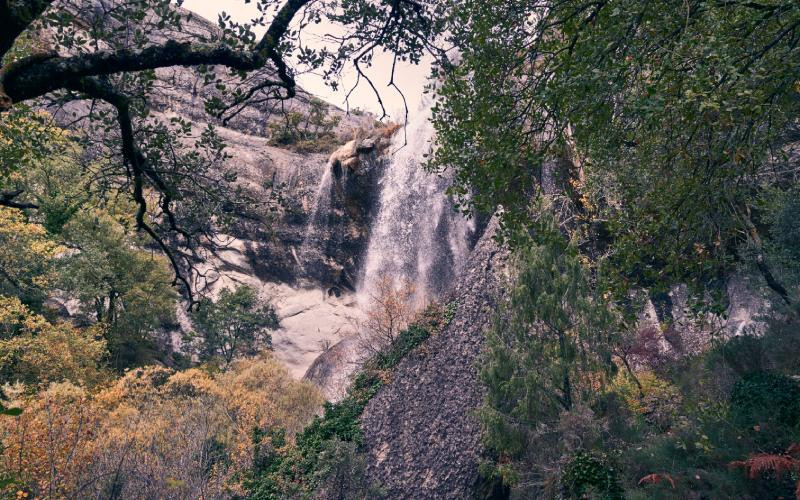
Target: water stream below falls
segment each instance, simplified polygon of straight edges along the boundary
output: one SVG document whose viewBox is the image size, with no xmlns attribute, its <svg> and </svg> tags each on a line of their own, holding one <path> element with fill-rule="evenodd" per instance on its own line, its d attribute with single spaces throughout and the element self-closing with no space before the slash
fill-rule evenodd
<svg viewBox="0 0 800 500">
<path fill-rule="evenodd" d="M 415 300 L 421 305 L 437 296 L 448 286 L 468 255 L 470 237 L 476 225 L 457 211 L 445 192 L 451 179 L 426 172 L 423 165 L 435 132 L 431 123 L 431 103 L 424 101 L 417 113 L 413 114 L 404 134 L 402 130 L 396 134 L 389 152 L 391 157 L 379 181 L 378 211 L 371 228 L 369 242 L 363 261 L 363 268 L 358 285 L 359 302 L 364 306 L 374 293 L 377 282 L 384 276 L 389 276 L 398 286 L 408 282 L 415 288 Z"/>
</svg>

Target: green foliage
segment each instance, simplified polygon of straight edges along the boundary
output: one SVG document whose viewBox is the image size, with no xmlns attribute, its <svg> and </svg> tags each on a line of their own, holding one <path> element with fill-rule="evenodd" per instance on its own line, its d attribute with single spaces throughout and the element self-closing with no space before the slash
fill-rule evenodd
<svg viewBox="0 0 800 500">
<path fill-rule="evenodd" d="M 562 479 L 565 495 L 569 498 L 574 498 L 623 499 L 623 491 L 618 481 L 615 469 L 609 464 L 607 458 L 597 454 L 580 451 L 571 457 L 565 468 Z"/>
<path fill-rule="evenodd" d="M 390 348 L 385 351 L 380 352 L 376 355 L 375 364 L 376 368 L 382 370 L 387 370 L 392 368 L 398 364 L 409 352 L 426 340 L 430 336 L 430 332 L 421 326 L 415 324 L 400 333 Z"/>
<path fill-rule="evenodd" d="M 796 189 L 785 194 L 783 202 L 774 215 L 771 231 L 773 239 L 778 247 L 789 255 L 795 262 L 800 262 L 800 192 Z"/>
<path fill-rule="evenodd" d="M 550 240 L 549 247 L 530 246 L 538 251 L 535 258 L 522 258 L 527 255 L 519 246 L 515 252 L 517 266 L 536 264 L 527 273 L 517 270 L 505 315 L 487 334 L 487 362 L 479 369 L 487 388 L 486 404 L 480 413 L 491 460 L 481 468 L 489 486 L 500 480 L 510 486 L 512 496 L 556 495 L 551 484 L 561 484 L 565 495 L 574 498 L 681 498 L 695 495 L 705 498 L 765 498 L 789 494 L 792 480 L 777 481 L 772 477 L 750 479 L 729 465 L 760 453 L 782 454 L 793 443 L 800 443 L 800 385 L 796 380 L 800 352 L 796 347 L 798 331 L 796 318 L 784 315 L 767 318 L 768 329 L 759 337 L 743 335 L 713 345 L 710 350 L 689 355 L 654 372 L 634 366 L 633 373 L 619 371 L 604 384 L 602 355 L 593 369 L 583 370 L 584 357 L 576 356 L 563 365 L 557 349 L 544 350 L 535 346 L 544 340 L 532 328 L 527 335 L 509 336 L 514 320 L 534 311 L 543 319 L 553 314 L 548 296 L 570 296 L 560 288 L 562 277 L 571 275 L 554 263 L 569 262 L 570 253 Z M 555 377 L 542 378 L 542 372 L 567 365 L 570 379 L 588 388 L 570 410 L 546 397 L 548 390 L 562 396 Z M 522 288 L 521 278 L 544 285 L 528 286 L 540 300 L 531 306 L 515 298 Z M 589 338 L 589 344 L 601 352 L 614 346 L 615 336 Z M 580 300 L 570 297 L 559 320 L 579 312 Z M 602 331 L 602 322 L 592 321 L 592 331 Z M 537 356 L 529 359 L 519 354 L 531 349 Z M 604 474 L 612 462 L 615 480 Z M 577 327 L 571 341 L 582 338 Z M 606 492 L 600 484 L 617 485 Z"/>
<path fill-rule="evenodd" d="M 500 463 L 495 472 L 515 491 L 522 487 L 529 490 L 519 494 L 548 494 L 534 487 L 524 485 L 549 483 L 559 478 L 550 478 L 553 463 L 572 451 L 573 443 L 595 441 L 597 423 L 591 409 L 608 378 L 616 370 L 610 359 L 613 339 L 614 318 L 608 304 L 595 294 L 588 278 L 588 271 L 575 246 L 567 242 L 558 232 L 543 224 L 534 238 L 519 235 L 508 299 L 498 312 L 492 327 L 488 332 L 483 363 L 480 367 L 480 378 L 487 390 L 484 404 L 479 413 L 484 429 L 484 442 Z"/>
<path fill-rule="evenodd" d="M 611 316 L 604 302 L 593 294 L 575 248 L 551 234 L 545 245 L 532 242 L 518 250 L 516 268 L 517 272 L 508 303 L 498 315 L 494 325 L 487 335 L 487 347 L 485 359 L 480 371 L 481 379 L 488 388 L 484 420 L 489 445 L 500 452 L 516 455 L 526 446 L 522 444 L 509 448 L 509 439 L 515 441 L 532 429 L 536 422 L 554 422 L 561 411 L 569 411 L 576 405 L 592 399 L 604 377 L 613 367 L 610 362 Z"/>
<path fill-rule="evenodd" d="M 38 308 L 52 289 L 56 281 L 55 264 L 59 246 L 41 225 L 32 222 L 22 213 L 14 209 L 0 208 L 0 294 L 17 297 L 25 303 Z"/>
<path fill-rule="evenodd" d="M 102 329 L 95 327 L 80 329 L 68 323 L 60 321 L 52 323 L 42 316 L 35 314 L 17 299 L 0 295 L 0 384 L 25 384 L 31 390 L 41 389 L 51 383 L 67 381 L 91 387 L 106 381 L 107 375 L 103 368 L 103 361 L 107 353 L 106 344 L 102 339 Z"/>
<path fill-rule="evenodd" d="M 366 476 L 366 457 L 358 451 L 356 443 L 333 439 L 326 443 L 318 458 L 315 474 L 315 479 L 320 485 L 316 491 L 317 498 L 325 499 L 364 498 L 380 498 L 384 496 L 380 489 L 370 484 Z"/>
<path fill-rule="evenodd" d="M 119 370 L 143 364 L 158 356 L 153 344 L 153 334 L 164 325 L 174 324 L 177 295 L 172 286 L 172 277 L 165 258 L 138 248 L 141 243 L 140 237 L 133 232 L 126 217 L 115 218 L 112 207 L 108 213 L 98 209 L 81 211 L 63 228 L 63 236 L 76 250 L 69 253 L 60 260 L 60 286 L 80 301 L 81 313 L 86 321 L 104 322 L 112 365 Z"/>
<path fill-rule="evenodd" d="M 216 301 L 206 298 L 199 305 L 192 317 L 196 332 L 189 334 L 185 341 L 186 348 L 196 352 L 202 362 L 219 358 L 227 365 L 237 356 L 255 354 L 259 348 L 270 348 L 272 339 L 267 332 L 278 328 L 279 322 L 275 309 L 271 304 L 260 301 L 255 289 L 243 285 L 231 290 L 226 288 L 221 291 Z"/>
<path fill-rule="evenodd" d="M 564 217 L 579 224 L 604 251 L 605 286 L 622 299 L 632 286 L 663 290 L 678 281 L 699 289 L 709 286 L 739 258 L 738 246 L 745 241 L 758 245 L 749 229 L 751 222 L 763 231 L 754 208 L 759 192 L 774 184 L 794 182 L 792 162 L 779 149 L 788 142 L 800 109 L 797 68 L 784 62 L 798 59 L 797 37 L 800 5 L 792 0 L 759 3 L 698 0 L 586 2 L 528 2 L 521 0 L 448 0 L 449 40 L 461 54 L 454 64 L 443 63 L 437 73 L 442 78 L 433 119 L 438 135 L 430 167 L 435 170 L 452 169 L 457 173 L 453 191 L 465 205 L 490 214 L 501 204 L 507 227 L 525 226 L 529 221 L 530 194 L 538 189 L 537 179 L 550 176 L 569 207 Z"/>
<path fill-rule="evenodd" d="M 276 122 L 269 125 L 271 131 L 270 144 L 280 146 L 288 146 L 300 153 L 321 152 L 329 152 L 333 150 L 336 138 L 334 132 L 340 121 L 340 116 L 327 117 L 328 106 L 325 102 L 313 97 L 309 102 L 309 110 L 307 114 L 295 111 L 289 112 Z"/>
<path fill-rule="evenodd" d="M 53 155 L 58 159 L 63 158 L 65 148 L 68 152 L 71 148 L 68 132 L 54 125 L 52 118 L 49 114 L 39 111 L 27 106 L 18 106 L 11 112 L 3 115 L 0 119 L 0 190 L 4 192 L 17 190 L 19 182 L 23 180 L 29 170 L 47 163 Z"/>
<path fill-rule="evenodd" d="M 778 276 L 787 289 L 790 298 L 797 299 L 797 286 L 800 282 L 800 234 L 800 203 L 798 199 L 800 192 L 800 186 L 794 183 L 782 183 L 764 190 L 759 197 L 757 206 L 760 212 L 763 223 L 768 229 L 764 244 L 766 251 L 765 257 L 770 265 L 775 269 L 774 273 Z M 754 249 L 746 247 L 743 252 L 752 256 Z"/>
<path fill-rule="evenodd" d="M 790 378 L 780 374 L 765 372 L 757 372 L 744 375 L 732 388 L 730 398 L 731 414 L 732 420 L 742 427 L 749 427 L 760 424 L 781 426 L 791 428 L 799 427 L 800 421 L 800 383 Z"/>
<path fill-rule="evenodd" d="M 383 385 L 387 375 L 410 353 L 435 333 L 446 327 L 452 319 L 457 304 L 452 303 L 442 306 L 434 303 L 426 309 L 413 324 L 399 334 L 394 343 L 365 363 L 361 372 L 355 378 L 345 398 L 337 403 L 325 403 L 323 415 L 316 417 L 295 439 L 296 447 L 285 447 L 279 452 L 270 452 L 268 461 L 260 462 L 258 458 L 247 484 L 251 498 L 264 499 L 280 498 L 290 486 L 303 497 L 321 494 L 330 495 L 334 492 L 348 490 L 350 495 L 373 497 L 379 493 L 379 489 L 362 482 L 344 481 L 345 470 L 360 474 L 358 450 L 363 438 L 360 417 L 369 402 Z M 265 433 L 256 430 L 255 439 L 261 442 Z M 284 445 L 273 445 L 269 450 L 276 450 Z"/>
<path fill-rule="evenodd" d="M 753 335 L 740 335 L 729 340 L 721 345 L 717 346 L 708 353 L 707 360 L 709 364 L 723 364 L 731 369 L 735 373 L 740 376 L 762 371 L 766 368 L 767 362 L 767 356 L 766 347 L 764 339 Z"/>
</svg>

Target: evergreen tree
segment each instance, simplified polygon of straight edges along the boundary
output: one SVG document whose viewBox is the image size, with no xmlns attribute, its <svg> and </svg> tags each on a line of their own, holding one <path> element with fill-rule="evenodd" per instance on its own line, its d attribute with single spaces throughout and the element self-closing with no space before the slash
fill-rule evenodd
<svg viewBox="0 0 800 500">
<path fill-rule="evenodd" d="M 481 412 L 487 445 L 499 455 L 522 460 L 526 451 L 540 449 L 535 444 L 545 427 L 552 432 L 562 413 L 574 411 L 592 402 L 608 375 L 614 371 L 611 355 L 613 336 L 613 317 L 604 301 L 595 295 L 587 276 L 587 270 L 575 246 L 567 243 L 558 232 L 550 230 L 520 245 L 516 254 L 515 273 L 507 302 L 497 315 L 493 326 L 487 333 L 487 348 L 480 375 L 487 388 L 486 400 Z"/>
</svg>

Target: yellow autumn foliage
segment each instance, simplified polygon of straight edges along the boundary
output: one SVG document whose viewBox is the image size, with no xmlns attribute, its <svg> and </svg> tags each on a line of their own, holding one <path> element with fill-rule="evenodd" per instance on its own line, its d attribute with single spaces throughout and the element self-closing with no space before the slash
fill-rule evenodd
<svg viewBox="0 0 800 500">
<path fill-rule="evenodd" d="M 53 383 L 34 397 L 17 399 L 13 402 L 25 408 L 20 417 L 0 419 L 0 436 L 2 440 L 2 453 L 0 457 L 0 470 L 10 472 L 19 484 L 12 485 L 6 493 L 20 490 L 29 493 L 29 498 L 60 498 L 75 497 L 84 487 L 82 481 L 91 476 L 92 458 L 94 454 L 94 445 L 101 416 L 94 411 L 87 391 L 69 382 Z M 14 388 L 6 387 L 4 392 L 13 394 Z"/>
<path fill-rule="evenodd" d="M 10 294 L 31 294 L 38 290 L 44 290 L 51 286 L 56 278 L 52 265 L 53 260 L 62 249 L 48 235 L 44 227 L 27 221 L 24 214 L 18 210 L 0 207 L 0 294 L 4 290 Z"/>
<path fill-rule="evenodd" d="M 16 298 L 0 296 L 0 382 L 6 383 L 21 382 L 31 387 L 45 387 L 52 382 L 70 381 L 74 383 L 89 386 L 95 385 L 106 379 L 107 373 L 102 368 L 103 359 L 106 354 L 106 345 L 99 327 L 80 329 L 68 323 L 51 323 L 41 316 L 32 312 Z"/>
<path fill-rule="evenodd" d="M 3 115 L 0 119 L 0 159 L 4 159 L 4 168 L 0 170 L 0 178 L 7 172 L 15 170 L 21 166 L 13 163 L 25 162 L 38 157 L 42 157 L 66 144 L 70 137 L 70 132 L 56 125 L 52 116 L 45 111 L 22 107 L 13 112 Z"/>
<path fill-rule="evenodd" d="M 98 497 L 113 489 L 123 498 L 217 498 L 243 492 L 239 484 L 241 474 L 252 464 L 253 452 L 251 437 L 254 428 L 285 427 L 290 435 L 307 424 L 320 408 L 323 398 L 311 384 L 293 380 L 284 367 L 269 355 L 256 358 L 235 361 L 226 372 L 212 372 L 197 368 L 178 372 L 162 367 L 148 367 L 132 370 L 112 384 L 80 401 L 56 409 L 53 394 L 71 393 L 66 384 L 54 385 L 38 395 L 12 400 L 9 404 L 24 409 L 19 417 L 0 419 L 0 436 L 4 436 L 0 467 L 21 468 L 26 490 L 33 496 L 48 496 L 50 491 L 58 491 L 58 497 Z M 41 473 L 49 461 L 63 464 L 61 469 L 78 477 L 57 478 Z M 93 429 L 82 434 L 75 430 L 87 406 Z M 62 424 L 67 432 L 53 436 L 43 434 L 48 422 Z M 81 449 L 70 458 L 66 450 L 77 443 Z M 37 436 L 33 439 L 20 439 L 22 432 Z M 73 387 L 72 392 L 83 390 Z"/>
</svg>

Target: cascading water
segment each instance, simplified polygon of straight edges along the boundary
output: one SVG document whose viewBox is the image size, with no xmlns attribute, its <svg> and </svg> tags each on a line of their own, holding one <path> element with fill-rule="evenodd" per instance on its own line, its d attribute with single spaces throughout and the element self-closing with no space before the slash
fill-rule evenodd
<svg viewBox="0 0 800 500">
<path fill-rule="evenodd" d="M 330 165 L 326 165 L 319 183 L 309 211 L 309 220 L 300 250 L 300 256 L 296 257 L 301 267 L 304 267 L 305 263 L 311 256 L 314 249 L 320 245 L 325 236 L 325 227 L 328 226 L 332 203 L 332 174 Z"/>
<path fill-rule="evenodd" d="M 474 223 L 455 210 L 452 201 L 444 194 L 451 181 L 446 177 L 427 173 L 423 167 L 424 153 L 428 152 L 435 132 L 431 123 L 431 102 L 425 99 L 420 109 L 408 124 L 405 135 L 400 131 L 395 137 L 390 151 L 395 151 L 379 182 L 380 191 L 377 217 L 372 225 L 368 247 L 365 255 L 363 273 L 358 287 L 359 301 L 365 305 L 374 294 L 377 282 L 384 276 L 390 277 L 397 285 L 408 283 L 414 287 L 416 301 L 420 305 L 437 296 L 449 284 L 468 254 L 470 234 L 476 229 Z"/>
</svg>

